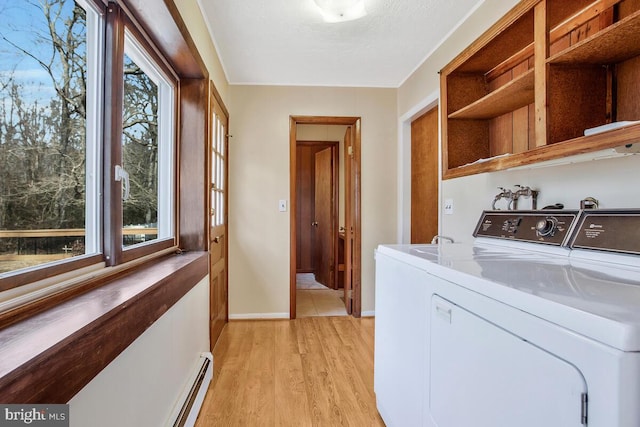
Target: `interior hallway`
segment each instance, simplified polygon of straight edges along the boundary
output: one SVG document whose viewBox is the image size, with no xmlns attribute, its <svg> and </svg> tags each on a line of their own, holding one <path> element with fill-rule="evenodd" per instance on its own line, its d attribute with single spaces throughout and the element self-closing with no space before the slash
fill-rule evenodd
<svg viewBox="0 0 640 427">
<path fill-rule="evenodd" d="M 294 320 L 258 321 L 233 321 L 227 324 L 214 350 L 214 376 L 196 423 L 196 427 L 228 426 L 385 426 L 377 412 L 373 386 L 374 318 L 357 319 L 349 317 L 312 317 Z"/>
</svg>

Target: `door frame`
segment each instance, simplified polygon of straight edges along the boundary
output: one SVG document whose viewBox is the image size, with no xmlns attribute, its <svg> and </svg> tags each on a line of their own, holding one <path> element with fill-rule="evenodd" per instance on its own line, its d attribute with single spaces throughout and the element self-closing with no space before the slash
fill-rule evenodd
<svg viewBox="0 0 640 427">
<path fill-rule="evenodd" d="M 352 316 L 361 317 L 361 179 L 360 175 L 361 169 L 361 158 L 360 154 L 361 138 L 361 117 L 313 116 L 290 116 L 290 208 L 290 319 L 296 319 L 296 271 L 297 267 L 296 256 L 297 234 L 296 230 L 297 218 L 296 210 L 297 200 L 296 165 L 297 129 L 297 124 L 324 125 L 340 125 L 353 126 L 353 159 L 355 168 L 353 185 L 355 198 L 352 202 L 354 205 L 352 259 Z"/>
</svg>

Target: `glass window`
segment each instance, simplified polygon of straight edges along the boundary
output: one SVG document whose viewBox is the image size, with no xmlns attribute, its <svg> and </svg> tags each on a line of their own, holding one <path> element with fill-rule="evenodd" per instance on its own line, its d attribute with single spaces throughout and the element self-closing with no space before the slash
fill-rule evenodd
<svg viewBox="0 0 640 427">
<path fill-rule="evenodd" d="M 215 111 L 212 114 L 212 119 L 211 124 L 212 128 L 211 175 L 212 179 L 211 200 L 211 205 L 212 209 L 211 216 L 211 226 L 217 226 L 224 224 L 225 198 L 225 191 L 226 183 L 224 182 L 225 174 L 225 157 L 226 125 L 225 117 L 221 116 Z"/>
<path fill-rule="evenodd" d="M 98 197 L 100 185 L 101 122 L 102 76 L 102 18 L 92 5 L 80 0 L 45 0 L 41 1 L 16 1 L 0 3 L 0 274 L 53 262 L 63 262 L 67 259 L 100 252 L 100 210 Z"/>
<path fill-rule="evenodd" d="M 174 237 L 174 187 L 173 183 L 174 169 L 174 86 L 131 34 L 127 31 L 125 35 L 123 116 L 122 155 L 122 167 L 128 177 L 123 197 L 123 246 L 127 247 L 159 239 Z"/>
<path fill-rule="evenodd" d="M 176 102 L 178 78 L 167 62 L 136 25 L 116 3 L 107 7 L 98 0 L 16 0 L 11 2 L 0 2 L 0 292 L 38 280 L 90 266 L 116 265 L 175 246 L 176 186 Z M 105 96 L 122 90 L 122 105 L 105 104 Z M 110 199 L 120 184 L 123 189 L 123 201 Z M 104 170 L 115 172 L 116 181 L 104 182 Z M 122 73 L 111 68 L 122 63 Z M 110 126 L 105 134 L 104 122 Z"/>
<path fill-rule="evenodd" d="M 128 182 L 125 186 L 122 208 L 123 230 L 122 242 L 125 247 L 174 236 L 174 149 L 175 143 L 173 122 L 175 105 L 174 96 L 174 86 L 131 34 L 126 30 L 125 35 L 124 62 L 124 91 L 122 115 L 122 167 L 128 177 Z"/>
</svg>

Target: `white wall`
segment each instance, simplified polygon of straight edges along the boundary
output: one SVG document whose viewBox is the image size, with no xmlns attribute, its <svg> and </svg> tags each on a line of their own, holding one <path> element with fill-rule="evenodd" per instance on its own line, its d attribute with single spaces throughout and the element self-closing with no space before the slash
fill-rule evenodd
<svg viewBox="0 0 640 427">
<path fill-rule="evenodd" d="M 451 236 L 458 241 L 470 241 L 476 224 L 482 210 L 490 208 L 499 186 L 512 188 L 515 184 L 528 185 L 540 191 L 538 207 L 561 202 L 568 208 L 578 208 L 580 200 L 588 196 L 593 196 L 602 202 L 601 207 L 611 208 L 622 207 L 640 207 L 640 187 L 635 183 L 640 165 L 640 155 L 622 158 L 608 159 L 571 164 L 518 170 L 488 173 L 441 181 L 440 207 L 444 199 L 454 199 L 454 212 L 451 216 L 440 213 L 440 234 Z M 459 27 L 455 29 L 398 90 L 399 120 L 399 151 L 403 152 L 407 137 L 402 133 L 411 130 L 406 127 L 412 113 L 419 110 L 432 101 L 433 95 L 439 91 L 439 76 L 436 72 L 441 69 L 516 4 L 518 0 L 485 0 Z M 406 214 L 407 202 L 400 198 L 397 205 L 401 215 Z M 406 194 L 407 180 L 401 184 L 400 194 Z M 400 176 L 406 176 L 408 172 L 401 167 Z M 520 206 L 530 206 L 524 198 Z M 399 236 L 407 231 L 400 229 Z"/>
<path fill-rule="evenodd" d="M 640 154 L 622 158 L 603 159 L 564 165 L 540 168 L 497 172 L 444 181 L 442 186 L 445 198 L 454 198 L 454 215 L 443 215 L 442 234 L 450 235 L 458 241 L 471 241 L 472 233 L 483 209 L 490 209 L 494 197 L 499 191 L 498 186 L 513 188 L 514 184 L 527 185 L 539 190 L 538 208 L 561 202 L 567 209 L 578 209 L 580 200 L 590 196 L 600 200 L 600 208 L 640 208 L 640 188 L 636 181 L 640 167 Z M 526 199 L 520 199 L 521 208 L 529 208 L 530 202 Z"/>
<path fill-rule="evenodd" d="M 207 276 L 173 306 L 105 368 L 70 401 L 70 426 L 115 427 L 156 427 L 165 425 L 185 387 L 190 386 L 188 382 L 193 371 L 201 362 L 198 355 L 209 350 L 209 332 L 208 328 L 209 308 L 209 277 Z"/>
<path fill-rule="evenodd" d="M 360 116 L 362 120 L 362 308 L 363 312 L 374 310 L 374 269 L 373 250 L 380 243 L 394 241 L 396 224 L 396 152 L 397 130 L 396 89 L 251 86 L 240 86 L 230 85 L 231 138 L 229 152 L 230 159 L 229 284 L 229 308 L 231 318 L 254 317 L 289 317 L 289 238 L 290 234 L 289 213 L 278 212 L 278 199 L 289 199 L 289 115 L 344 116 Z"/>
</svg>

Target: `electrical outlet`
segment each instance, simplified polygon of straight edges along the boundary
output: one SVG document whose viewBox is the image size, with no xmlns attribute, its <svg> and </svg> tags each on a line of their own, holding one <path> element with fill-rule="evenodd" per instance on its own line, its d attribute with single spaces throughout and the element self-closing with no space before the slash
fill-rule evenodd
<svg viewBox="0 0 640 427">
<path fill-rule="evenodd" d="M 279 211 L 282 212 L 286 212 L 287 210 L 287 200 L 279 200 Z"/>
<path fill-rule="evenodd" d="M 444 202 L 444 213 L 449 215 L 453 214 L 453 199 L 445 199 Z"/>
</svg>

